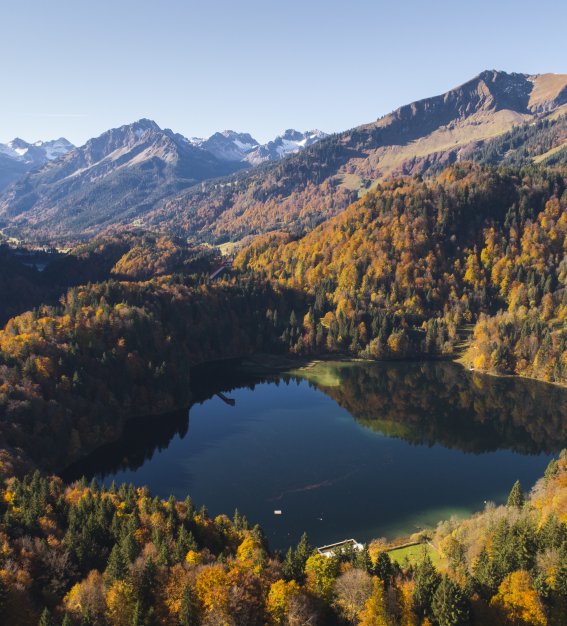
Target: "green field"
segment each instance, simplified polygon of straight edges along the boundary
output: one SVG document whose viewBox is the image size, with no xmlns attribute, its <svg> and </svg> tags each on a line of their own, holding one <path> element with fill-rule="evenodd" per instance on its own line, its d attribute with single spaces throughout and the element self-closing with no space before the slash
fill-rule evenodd
<svg viewBox="0 0 567 626">
<path fill-rule="evenodd" d="M 388 553 L 392 561 L 396 561 L 400 565 L 404 565 L 408 562 L 413 564 L 417 564 L 423 560 L 425 554 L 429 555 L 430 558 L 434 565 L 438 566 L 440 558 L 437 552 L 429 543 L 421 543 L 399 548 L 395 548 L 387 552 Z"/>
</svg>

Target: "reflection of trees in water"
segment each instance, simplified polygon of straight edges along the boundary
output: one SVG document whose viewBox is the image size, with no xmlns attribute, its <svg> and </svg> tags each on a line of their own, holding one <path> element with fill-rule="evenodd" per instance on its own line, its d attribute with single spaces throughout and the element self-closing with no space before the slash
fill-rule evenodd
<svg viewBox="0 0 567 626">
<path fill-rule="evenodd" d="M 497 378 L 468 371 L 452 363 L 426 363 L 375 363 L 339 364 L 335 373 L 340 379 L 340 386 L 319 388 L 352 414 L 358 422 L 371 429 L 418 444 L 439 444 L 469 452 L 479 453 L 499 449 L 508 449 L 523 453 L 550 453 L 558 451 L 567 444 L 567 390 L 540 382 L 522 379 Z"/>
<path fill-rule="evenodd" d="M 342 406 L 361 424 L 373 430 L 417 444 L 438 444 L 468 452 L 480 453 L 498 449 L 507 449 L 526 454 L 557 452 L 567 445 L 567 390 L 531 380 L 497 378 L 470 372 L 452 363 L 357 363 L 323 364 L 340 382 L 340 386 L 328 387 L 320 384 L 310 383 Z M 64 478 L 71 480 L 81 476 L 108 475 L 127 469 L 135 470 L 152 458 L 155 452 L 165 449 L 177 434 L 182 438 L 188 434 L 190 410 L 184 410 L 157 417 L 140 418 L 129 421 L 120 440 L 101 448 L 63 473 Z M 253 389 L 261 382 L 301 382 L 298 377 L 263 378 L 239 371 L 232 366 L 217 366 L 198 369 L 192 376 L 192 391 L 195 403 L 202 403 L 217 394 L 243 388 Z"/>
<path fill-rule="evenodd" d="M 112 474 L 125 469 L 137 469 L 154 456 L 155 452 L 167 448 L 173 438 L 178 434 L 182 439 L 187 434 L 189 427 L 189 414 L 188 409 L 155 417 L 146 417 L 133 419 L 127 422 L 123 433 L 120 439 L 113 443 L 104 445 L 83 459 L 73 464 L 61 473 L 64 480 L 75 480 L 83 476 L 90 478 L 97 475 L 105 475 Z"/>
<path fill-rule="evenodd" d="M 73 464 L 60 474 L 67 480 L 75 480 L 83 476 L 90 478 L 97 475 L 104 476 L 126 470 L 136 470 L 153 457 L 154 453 L 166 449 L 176 435 L 183 439 L 188 433 L 190 421 L 190 409 L 184 409 L 163 415 L 135 418 L 126 422 L 122 436 L 116 442 L 104 445 L 83 459 Z M 255 389 L 255 385 L 266 380 L 243 373 L 234 367 L 234 362 L 199 367 L 192 371 L 191 381 L 193 404 L 202 403 L 216 395 L 229 405 L 234 406 L 235 402 L 224 394 L 239 388 Z"/>
</svg>

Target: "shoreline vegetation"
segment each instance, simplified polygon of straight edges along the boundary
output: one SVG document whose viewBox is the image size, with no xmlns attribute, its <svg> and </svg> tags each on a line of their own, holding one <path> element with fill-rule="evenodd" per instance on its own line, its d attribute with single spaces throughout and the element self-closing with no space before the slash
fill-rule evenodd
<svg viewBox="0 0 567 626">
<path fill-rule="evenodd" d="M 189 496 L 184 501 L 153 498 L 148 489 L 124 485 L 102 488 L 94 482 L 79 481 L 66 485 L 56 477 L 44 478 L 37 472 L 22 479 L 12 478 L 0 487 L 0 542 L 0 616 L 12 625 L 53 624 L 98 626 L 222 624 L 249 626 L 296 624 L 387 624 L 403 626 L 509 624 L 518 611 L 530 617 L 524 623 L 539 626 L 561 626 L 567 609 L 567 564 L 565 556 L 567 537 L 567 450 L 554 460 L 528 496 L 518 483 L 512 487 L 507 503 L 498 507 L 490 503 L 471 517 L 441 521 L 435 529 L 394 542 L 372 541 L 359 552 L 346 550 L 333 559 L 318 554 L 305 536 L 284 555 L 270 553 L 260 528 L 253 527 L 238 513 L 210 518 L 205 506 L 197 511 Z M 33 575 L 38 567 L 46 568 L 44 577 Z M 442 621 L 448 610 L 453 621 Z"/>
</svg>

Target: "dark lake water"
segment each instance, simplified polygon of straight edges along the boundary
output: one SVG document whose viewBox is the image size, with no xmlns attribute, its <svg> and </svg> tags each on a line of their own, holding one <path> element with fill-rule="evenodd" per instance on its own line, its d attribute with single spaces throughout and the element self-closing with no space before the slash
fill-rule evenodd
<svg viewBox="0 0 567 626">
<path fill-rule="evenodd" d="M 300 374 L 263 378 L 237 370 L 221 373 L 211 368 L 194 378 L 195 393 L 204 399 L 185 411 L 163 417 L 131 421 L 122 441 L 102 449 L 69 471 L 67 478 L 84 474 L 109 484 L 112 480 L 149 486 L 153 492 L 165 498 L 172 494 L 181 499 L 190 494 L 197 506 L 205 503 L 211 514 L 232 513 L 236 507 L 253 523 L 261 523 L 272 548 L 286 548 L 306 530 L 314 544 L 321 544 L 352 537 L 360 541 L 411 533 L 455 514 L 463 515 L 483 507 L 485 501 L 503 502 L 516 478 L 528 489 L 541 477 L 552 455 L 567 445 L 567 391 L 532 381 L 492 378 L 467 371 L 452 363 L 404 363 L 398 364 L 325 362 Z"/>
</svg>

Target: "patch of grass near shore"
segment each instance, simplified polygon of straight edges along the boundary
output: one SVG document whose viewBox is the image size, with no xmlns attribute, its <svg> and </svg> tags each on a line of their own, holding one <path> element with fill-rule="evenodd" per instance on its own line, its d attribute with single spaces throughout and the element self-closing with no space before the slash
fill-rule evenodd
<svg viewBox="0 0 567 626">
<path fill-rule="evenodd" d="M 392 560 L 396 562 L 403 567 L 406 563 L 415 564 L 422 562 L 426 554 L 428 555 L 435 566 L 439 566 L 440 559 L 436 550 L 428 543 L 421 543 L 393 549 L 387 552 Z"/>
</svg>

